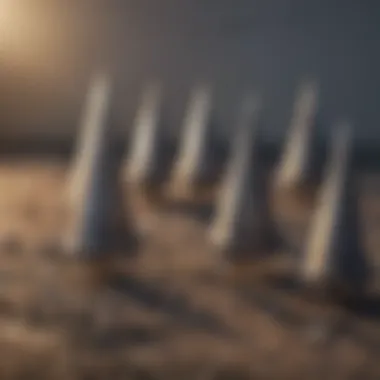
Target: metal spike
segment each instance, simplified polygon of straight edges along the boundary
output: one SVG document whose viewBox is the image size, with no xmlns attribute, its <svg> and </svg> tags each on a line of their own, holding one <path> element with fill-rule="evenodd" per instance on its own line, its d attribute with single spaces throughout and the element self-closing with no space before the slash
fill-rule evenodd
<svg viewBox="0 0 380 380">
<path fill-rule="evenodd" d="M 89 90 L 76 158 L 70 180 L 69 199 L 69 224 L 63 242 L 66 250 L 74 254 L 89 256 L 101 254 L 112 248 L 116 241 L 120 242 L 121 236 L 125 237 L 131 235 L 127 225 L 123 206 L 121 182 L 119 176 L 119 163 L 112 150 L 109 126 L 109 113 L 111 93 L 111 80 L 104 72 L 94 77 Z"/>
<path fill-rule="evenodd" d="M 151 183 L 161 179 L 162 173 L 162 152 L 163 137 L 160 123 L 160 119 L 162 95 L 161 87 L 157 82 L 145 89 L 142 97 L 141 104 L 136 117 L 134 134 L 131 143 L 130 153 L 127 157 L 124 174 L 128 182 L 139 185 Z"/>
<path fill-rule="evenodd" d="M 68 182 L 69 188 L 69 196 L 74 199 L 81 185 L 83 177 L 83 173 L 86 172 L 85 167 L 88 167 L 90 162 L 93 161 L 94 147 L 100 143 L 96 140 L 102 137 L 101 131 L 105 124 L 106 110 L 108 106 L 108 99 L 110 95 L 110 83 L 105 73 L 99 71 L 92 79 L 85 99 L 84 110 L 80 124 L 79 134 L 76 145 L 74 161 L 71 166 L 71 171 Z"/>
<path fill-rule="evenodd" d="M 368 277 L 368 267 L 363 250 L 358 217 L 358 207 L 357 190 L 352 168 L 352 133 L 349 124 L 341 124 L 335 129 L 332 141 L 330 162 L 321 191 L 318 206 L 311 227 L 310 234 L 301 268 L 301 277 L 304 283 L 309 286 L 323 289 L 350 292 L 356 292 L 362 290 Z"/>
<path fill-rule="evenodd" d="M 212 176 L 211 169 L 212 161 L 210 154 L 212 151 L 211 143 L 212 135 L 210 119 L 211 113 L 211 92 L 209 86 L 203 85 L 195 88 L 191 97 L 189 107 L 185 118 L 184 131 L 178 157 L 176 161 L 172 175 L 172 181 L 173 187 L 182 189 L 186 193 L 191 193 L 196 186 Z"/>
<path fill-rule="evenodd" d="M 298 189 L 313 180 L 315 175 L 315 169 L 314 156 L 315 152 L 314 145 L 314 139 L 315 135 L 318 94 L 317 86 L 313 83 L 307 82 L 300 87 L 298 96 L 296 100 L 293 117 L 289 133 L 281 161 L 277 172 L 276 181 L 277 188 L 294 189 Z"/>
<path fill-rule="evenodd" d="M 248 97 L 243 105 L 237 131 L 237 136 L 232 149 L 232 158 L 229 164 L 219 197 L 217 200 L 215 217 L 210 230 L 210 241 L 218 248 L 234 255 L 238 255 L 247 251 L 256 252 L 268 249 L 272 244 L 276 242 L 273 223 L 269 211 L 268 195 L 264 169 L 258 158 L 258 125 L 259 103 L 256 98 Z"/>
</svg>

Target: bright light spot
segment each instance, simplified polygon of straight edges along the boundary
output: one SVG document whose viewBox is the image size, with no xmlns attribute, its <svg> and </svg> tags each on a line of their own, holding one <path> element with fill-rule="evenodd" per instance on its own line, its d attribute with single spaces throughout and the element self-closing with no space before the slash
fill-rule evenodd
<svg viewBox="0 0 380 380">
<path fill-rule="evenodd" d="M 11 50 L 15 47 L 14 45 L 20 41 L 20 38 L 24 38 L 24 32 L 21 27 L 26 21 L 22 19 L 26 17 L 20 10 L 20 3 L 16 0 L 0 0 L 0 45 L 2 52 L 9 52 L 10 48 Z"/>
<path fill-rule="evenodd" d="M 0 0 L 0 57 L 2 61 L 10 64 L 21 65 L 35 61 L 37 59 L 46 39 L 45 33 L 43 33 L 45 21 L 41 16 L 38 11 L 25 1 L 19 0 Z"/>
</svg>

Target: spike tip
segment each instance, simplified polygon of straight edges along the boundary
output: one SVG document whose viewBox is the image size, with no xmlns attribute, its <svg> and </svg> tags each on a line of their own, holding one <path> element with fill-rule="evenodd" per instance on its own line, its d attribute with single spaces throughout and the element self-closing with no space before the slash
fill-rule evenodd
<svg viewBox="0 0 380 380">
<path fill-rule="evenodd" d="M 363 250 L 361 236 L 358 224 L 358 204 L 356 183 L 352 171 L 352 139 L 350 126 L 342 123 L 334 132 L 332 142 L 330 164 L 327 170 L 325 180 L 320 193 L 319 202 L 311 227 L 310 235 L 301 269 L 301 278 L 305 284 L 312 287 L 348 292 L 358 292 L 364 288 L 368 275 L 368 267 Z"/>
<path fill-rule="evenodd" d="M 160 122 L 161 100 L 161 88 L 157 82 L 146 88 L 143 94 L 141 104 L 136 117 L 134 134 L 131 142 L 130 151 L 126 161 L 125 170 L 124 174 L 128 182 L 138 185 L 149 184 L 161 179 L 162 171 L 163 137 Z"/>
<path fill-rule="evenodd" d="M 66 250 L 74 254 L 94 256 L 107 251 L 115 243 L 120 241 L 122 235 L 129 235 L 127 228 L 123 205 L 121 184 L 119 180 L 119 162 L 112 153 L 111 140 L 108 121 L 111 93 L 111 80 L 103 73 L 101 76 L 96 76 L 91 84 L 87 99 L 80 138 L 70 180 L 69 197 L 69 224 L 63 242 Z"/>
<path fill-rule="evenodd" d="M 314 159 L 315 150 L 314 147 L 314 142 L 316 122 L 318 91 L 314 83 L 304 83 L 300 88 L 298 97 L 296 100 L 295 108 L 290 130 L 281 161 L 276 176 L 276 185 L 278 188 L 291 189 L 298 189 L 308 184 L 313 180 L 316 173 Z"/>
<path fill-rule="evenodd" d="M 275 241 L 274 227 L 269 212 L 269 208 L 264 170 L 257 154 L 258 145 L 257 126 L 257 121 L 259 110 L 259 104 L 257 100 L 251 97 L 244 102 L 238 127 L 238 133 L 232 149 L 232 156 L 219 197 L 217 201 L 215 217 L 210 230 L 210 239 L 215 246 L 223 251 L 230 252 L 236 257 L 249 251 L 253 252 L 267 250 Z"/>
<path fill-rule="evenodd" d="M 211 94 L 209 86 L 204 85 L 196 87 L 193 92 L 185 119 L 183 136 L 178 157 L 176 161 L 172 175 L 172 188 L 182 190 L 187 194 L 192 193 L 196 187 L 212 177 L 212 141 L 212 135 L 210 119 L 211 113 Z"/>
</svg>

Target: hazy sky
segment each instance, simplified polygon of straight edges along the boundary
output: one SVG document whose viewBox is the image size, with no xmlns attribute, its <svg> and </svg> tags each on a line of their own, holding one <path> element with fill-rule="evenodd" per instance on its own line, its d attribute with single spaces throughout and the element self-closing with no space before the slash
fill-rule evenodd
<svg viewBox="0 0 380 380">
<path fill-rule="evenodd" d="M 2 109 L 8 110 L 8 122 L 15 124 L 14 133 L 28 125 L 53 133 L 59 126 L 61 132 L 70 133 L 75 127 L 75 116 L 89 70 L 99 59 L 110 62 L 117 79 L 119 97 L 117 111 L 122 124 L 130 123 L 141 85 L 151 78 L 163 79 L 167 93 L 167 124 L 174 129 L 178 129 L 189 89 L 195 81 L 209 80 L 215 88 L 216 120 L 222 130 L 232 129 L 238 101 L 247 91 L 256 91 L 263 97 L 266 108 L 266 128 L 268 136 L 276 138 L 285 131 L 293 102 L 295 87 L 305 77 L 312 77 L 321 84 L 322 126 L 327 128 L 334 119 L 344 116 L 353 120 L 360 131 L 360 137 L 368 139 L 375 137 L 380 140 L 378 101 L 380 97 L 380 55 L 379 48 L 380 8 L 375 1 L 236 0 L 150 1 L 145 0 L 69 1 L 64 2 L 40 0 L 28 1 L 12 0 L 16 5 L 8 20 L 19 20 L 18 24 L 13 22 L 14 43 L 12 53 L 3 52 L 1 64 L 4 81 Z M 17 29 L 21 33 L 17 41 Z"/>
</svg>

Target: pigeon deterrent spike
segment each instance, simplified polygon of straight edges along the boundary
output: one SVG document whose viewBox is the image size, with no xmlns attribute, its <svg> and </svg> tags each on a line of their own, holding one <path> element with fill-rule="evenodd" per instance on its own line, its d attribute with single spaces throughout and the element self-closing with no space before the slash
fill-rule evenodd
<svg viewBox="0 0 380 380">
<path fill-rule="evenodd" d="M 128 183 L 140 185 L 149 184 L 161 179 L 162 174 L 163 132 L 161 126 L 161 117 L 162 95 L 161 86 L 157 83 L 153 83 L 145 89 L 142 97 L 141 104 L 136 116 L 134 129 L 129 152 L 126 162 L 124 175 Z"/>
<path fill-rule="evenodd" d="M 315 151 L 314 147 L 315 143 L 314 141 L 316 125 L 316 120 L 318 104 L 318 90 L 315 84 L 311 82 L 307 82 L 302 85 L 296 100 L 292 122 L 282 158 L 277 173 L 276 180 L 276 184 L 279 188 L 292 189 L 296 189 L 308 184 L 314 179 L 315 174 L 315 168 L 314 157 Z"/>
<path fill-rule="evenodd" d="M 358 203 L 357 190 L 352 168 L 352 133 L 348 124 L 340 124 L 333 133 L 330 162 L 321 191 L 315 215 L 311 227 L 310 234 L 301 268 L 301 278 L 304 284 L 313 288 L 354 293 L 362 291 L 368 278 L 368 267 L 363 249 L 358 217 Z"/>
<path fill-rule="evenodd" d="M 91 257 L 100 255 L 115 247 L 130 234 L 124 213 L 121 183 L 119 176 L 120 164 L 112 151 L 109 119 L 111 92 L 111 79 L 103 73 L 94 78 L 89 90 L 78 148 L 77 154 L 71 178 L 71 183 L 68 201 L 69 211 L 69 221 L 67 230 L 62 242 L 67 251 L 80 256 Z"/>
<path fill-rule="evenodd" d="M 219 249 L 236 258 L 249 252 L 254 253 L 274 248 L 276 234 L 269 210 L 267 183 L 263 166 L 258 157 L 258 125 L 259 103 L 257 99 L 250 97 L 245 100 L 243 105 L 238 126 L 236 139 L 232 148 L 232 155 L 216 206 L 215 216 L 210 229 L 210 239 L 213 245 Z"/>
<path fill-rule="evenodd" d="M 109 80 L 104 72 L 98 72 L 92 79 L 85 99 L 84 110 L 80 124 L 79 134 L 74 154 L 74 161 L 71 165 L 71 171 L 68 182 L 69 188 L 69 196 L 74 199 L 75 195 L 79 191 L 77 187 L 81 188 L 81 179 L 86 171 L 84 168 L 88 167 L 93 158 L 95 151 L 93 147 L 100 143 L 96 140 L 101 138 L 101 131 L 104 127 L 108 104 L 108 99 L 110 95 L 110 85 Z"/>
<path fill-rule="evenodd" d="M 187 192 L 194 188 L 197 184 L 201 183 L 211 176 L 211 167 L 212 161 L 211 156 L 212 150 L 211 143 L 212 135 L 210 119 L 211 115 L 211 92 L 209 86 L 203 85 L 195 88 L 190 100 L 190 102 L 185 119 L 183 135 L 178 157 L 173 169 L 172 180 L 173 186 L 178 186 Z"/>
</svg>

